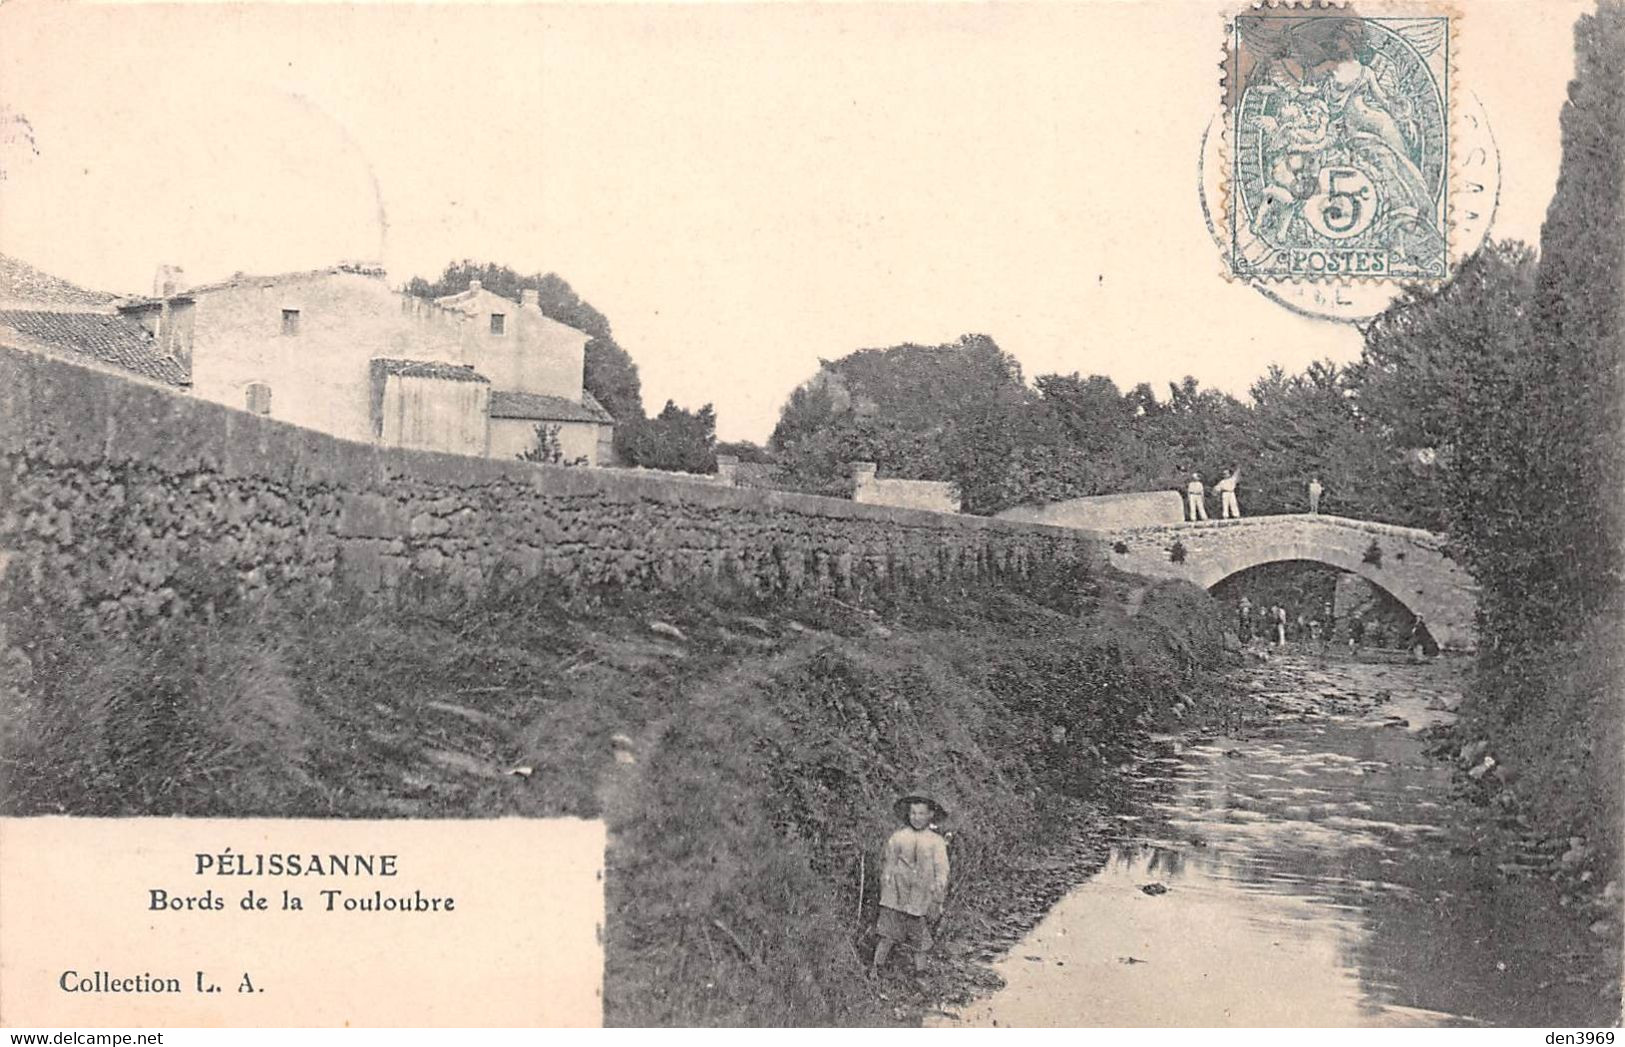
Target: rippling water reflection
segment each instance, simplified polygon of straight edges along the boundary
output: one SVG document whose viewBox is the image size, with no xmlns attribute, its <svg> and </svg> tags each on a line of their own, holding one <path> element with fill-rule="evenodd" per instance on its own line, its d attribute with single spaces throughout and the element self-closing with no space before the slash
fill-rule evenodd
<svg viewBox="0 0 1625 1047">
<path fill-rule="evenodd" d="M 1149 805 L 1101 873 L 1065 897 L 997 967 L 1008 986 L 962 1013 L 964 1023 L 1014 1025 L 1193 1026 L 1538 1024 L 1544 1013 L 1531 1000 L 1534 978 L 1550 957 L 1504 925 L 1528 917 L 1485 912 L 1487 896 L 1514 910 L 1530 904 L 1529 891 L 1488 883 L 1451 853 L 1448 767 L 1423 755 L 1417 731 L 1448 718 L 1460 695 L 1455 666 L 1316 665 L 1306 660 L 1280 660 L 1250 673 L 1251 704 L 1266 711 L 1266 725 L 1246 739 L 1222 738 L 1192 747 L 1167 738 L 1168 755 L 1140 769 Z"/>
</svg>

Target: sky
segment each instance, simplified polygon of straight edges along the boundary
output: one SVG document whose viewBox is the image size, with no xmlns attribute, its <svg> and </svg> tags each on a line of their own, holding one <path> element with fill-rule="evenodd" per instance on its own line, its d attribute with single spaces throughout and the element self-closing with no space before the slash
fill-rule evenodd
<svg viewBox="0 0 1625 1047">
<path fill-rule="evenodd" d="M 158 264 L 184 265 L 188 281 L 320 267 L 348 259 L 382 261 L 397 284 L 463 257 L 558 273 L 605 315 L 641 370 L 646 406 L 716 404 L 719 438 L 765 440 L 788 393 L 827 360 L 864 348 L 989 333 L 1028 374 L 1075 371 L 1161 385 L 1186 375 L 1241 396 L 1271 362 L 1295 370 L 1316 359 L 1354 360 L 1360 336 L 1349 326 L 1298 316 L 1225 278 L 1198 199 L 1200 141 L 1218 106 L 1224 7 L 1207 2 L 539 5 L 77 4 L 15 0 L 0 6 L 0 107 L 27 118 L 34 139 L 4 135 L 0 250 L 90 288 L 147 293 Z M 1561 0 L 1460 0 L 1457 85 L 1480 99 L 1502 154 L 1502 188 L 1492 235 L 1537 242 L 1559 161 L 1558 115 L 1572 71 L 1572 22 L 1592 5 Z"/>
</svg>

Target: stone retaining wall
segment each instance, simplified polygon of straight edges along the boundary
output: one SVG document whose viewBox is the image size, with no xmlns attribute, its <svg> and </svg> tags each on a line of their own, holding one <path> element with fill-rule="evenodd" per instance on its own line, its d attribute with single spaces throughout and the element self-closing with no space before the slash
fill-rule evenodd
<svg viewBox="0 0 1625 1047">
<path fill-rule="evenodd" d="M 391 590 L 416 573 L 478 586 L 506 567 L 527 575 L 547 571 L 570 583 L 660 586 L 725 574 L 766 590 L 843 589 L 896 572 L 907 576 L 978 575 L 1102 561 L 1106 551 L 1096 536 L 1078 531 L 591 469 L 554 467 L 385 448 L 344 440 L 0 345 L 0 548 L 10 556 L 8 572 L 48 570 L 70 587 L 64 598 L 97 608 L 110 621 L 178 611 L 206 600 L 302 588 L 325 592 L 341 580 L 369 591 Z"/>
</svg>

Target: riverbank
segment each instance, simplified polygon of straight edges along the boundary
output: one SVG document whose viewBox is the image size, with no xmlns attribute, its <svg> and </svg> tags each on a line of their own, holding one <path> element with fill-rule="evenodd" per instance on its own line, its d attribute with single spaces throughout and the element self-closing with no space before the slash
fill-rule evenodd
<svg viewBox="0 0 1625 1047">
<path fill-rule="evenodd" d="M 1625 618 L 1618 610 L 1596 616 L 1573 641 L 1521 644 L 1518 649 L 1485 656 L 1470 682 L 1462 720 L 1441 744 L 1440 754 L 1455 764 L 1462 789 L 1499 845 L 1504 864 L 1518 876 L 1541 876 L 1558 887 L 1561 908 L 1588 916 L 1588 934 L 1610 945 L 1617 958 L 1621 943 L 1622 878 L 1625 874 L 1625 717 L 1620 710 L 1625 661 L 1618 640 Z"/>
<path fill-rule="evenodd" d="M 1126 597 L 1144 582 L 1110 574 L 996 579 L 973 585 L 915 585 L 871 591 L 863 601 L 763 598 L 722 585 L 670 593 L 566 591 L 538 581 L 467 595 L 428 588 L 395 608 L 360 599 L 294 607 L 228 607 L 206 620 L 159 620 L 127 642 L 98 641 L 49 592 L 7 591 L 0 782 L 6 813 L 371 818 L 602 816 L 608 825 L 605 1020 L 632 1025 L 914 1024 L 929 1009 L 986 984 L 978 961 L 1021 932 L 1086 865 L 1119 781 L 1153 718 L 1184 704 L 1225 661 L 1221 628 L 1207 595 L 1176 582 L 1150 588 L 1129 617 Z M 937 962 L 923 984 L 904 974 L 868 981 L 880 843 L 892 829 L 891 799 L 909 788 L 931 789 L 950 809 L 954 873 Z"/>
<path fill-rule="evenodd" d="M 1559 904 L 1561 888 L 1548 874 L 1505 860 L 1513 836 L 1484 819 L 1464 776 L 1454 784 L 1451 763 L 1437 755 L 1462 705 L 1467 661 L 1441 659 L 1414 666 L 1273 652 L 1237 676 L 1222 720 L 1198 705 L 1186 714 L 1198 722 L 1152 739 L 1162 755 L 1146 760 L 1104 868 L 1060 901 L 1034 930 L 994 965 L 1007 987 L 955 1012 L 957 1023 L 1015 1025 L 1607 1025 L 1618 1021 L 1618 952 L 1589 930 L 1587 914 Z"/>
</svg>

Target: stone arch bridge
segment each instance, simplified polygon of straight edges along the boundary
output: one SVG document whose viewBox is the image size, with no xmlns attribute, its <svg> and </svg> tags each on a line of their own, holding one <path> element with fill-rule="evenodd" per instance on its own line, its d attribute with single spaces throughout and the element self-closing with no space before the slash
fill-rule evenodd
<svg viewBox="0 0 1625 1047">
<path fill-rule="evenodd" d="M 1479 591 L 1470 575 L 1447 554 L 1443 537 L 1424 530 L 1334 516 L 1299 514 L 1099 528 L 1109 545 L 1108 560 L 1118 568 L 1148 576 L 1185 579 L 1206 589 L 1241 571 L 1272 562 L 1294 560 L 1316 561 L 1359 575 L 1389 593 L 1414 614 L 1419 614 L 1440 648 L 1467 652 L 1476 648 L 1475 616 Z"/>
</svg>

